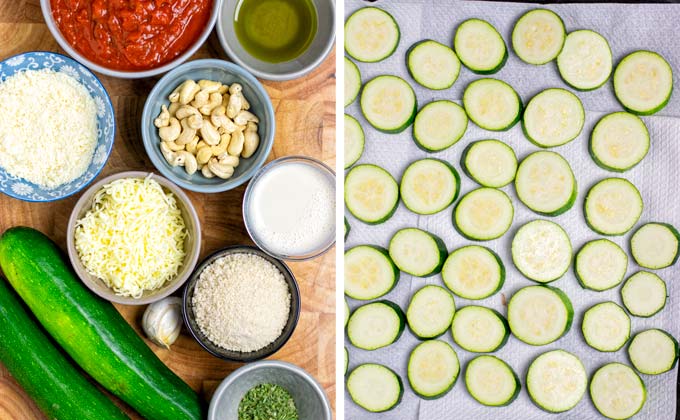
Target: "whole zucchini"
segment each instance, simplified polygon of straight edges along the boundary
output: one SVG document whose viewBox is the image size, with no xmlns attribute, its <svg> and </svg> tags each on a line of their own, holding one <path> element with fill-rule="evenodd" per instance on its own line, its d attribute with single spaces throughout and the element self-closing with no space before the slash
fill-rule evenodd
<svg viewBox="0 0 680 420">
<path fill-rule="evenodd" d="M 7 229 L 0 239 L 0 266 L 14 288 L 46 330 L 74 360 L 80 366 L 105 388 L 126 402 L 146 418 L 155 420 L 201 419 L 203 412 L 197 394 L 167 367 L 160 360 L 121 316 L 112 304 L 91 293 L 79 280 L 65 261 L 59 249 L 48 237 L 33 229 L 24 226 Z"/>
<path fill-rule="evenodd" d="M 87 381 L 56 347 L 53 343 L 29 316 L 24 307 L 20 304 L 18 296 L 13 292 L 4 279 L 0 279 L 0 360 L 25 391 L 29 394 L 46 416 L 52 419 L 76 419 L 89 420 L 130 419 L 92 384 Z"/>
</svg>

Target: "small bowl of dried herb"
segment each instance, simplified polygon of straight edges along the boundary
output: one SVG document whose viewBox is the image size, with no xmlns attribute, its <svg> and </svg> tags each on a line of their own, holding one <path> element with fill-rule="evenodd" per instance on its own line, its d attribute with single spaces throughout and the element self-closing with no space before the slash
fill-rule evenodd
<svg viewBox="0 0 680 420">
<path fill-rule="evenodd" d="M 285 362 L 272 360 L 253 363 L 243 366 L 224 379 L 213 395 L 208 412 L 208 420 L 251 420 L 275 418 L 285 420 L 332 420 L 330 405 L 322 387 L 310 374 L 300 367 Z"/>
</svg>

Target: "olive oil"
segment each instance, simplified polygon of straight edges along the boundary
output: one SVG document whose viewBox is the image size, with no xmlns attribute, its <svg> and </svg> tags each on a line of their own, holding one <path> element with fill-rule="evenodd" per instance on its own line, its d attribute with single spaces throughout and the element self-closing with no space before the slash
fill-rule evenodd
<svg viewBox="0 0 680 420">
<path fill-rule="evenodd" d="M 312 0 L 240 0 L 234 14 L 234 28 L 239 41 L 245 50 L 257 59 L 272 63 L 279 63 L 292 60 L 303 54 L 308 48 L 317 32 L 317 16 L 315 7 Z"/>
</svg>

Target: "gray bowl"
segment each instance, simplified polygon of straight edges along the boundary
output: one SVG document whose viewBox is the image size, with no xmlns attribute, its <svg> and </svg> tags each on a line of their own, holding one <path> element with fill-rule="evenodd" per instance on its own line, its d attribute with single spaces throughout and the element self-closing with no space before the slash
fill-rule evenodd
<svg viewBox="0 0 680 420">
<path fill-rule="evenodd" d="M 329 403 L 323 389 L 309 373 L 297 366 L 281 361 L 262 361 L 241 367 L 224 379 L 215 392 L 211 401 L 208 414 L 208 420 L 238 420 L 238 406 L 245 393 L 253 387 L 263 383 L 270 383 L 278 385 L 286 389 L 294 399 L 300 420 L 331 420 L 332 416 Z"/>
<path fill-rule="evenodd" d="M 228 56 L 235 62 L 247 69 L 259 78 L 277 81 L 296 79 L 310 72 L 320 65 L 333 48 L 335 37 L 335 0 L 312 0 L 317 14 L 317 32 L 309 47 L 302 55 L 293 60 L 281 63 L 271 63 L 260 60 L 254 57 L 241 46 L 234 29 L 233 21 L 234 13 L 241 0 L 223 0 L 218 16 L 217 27 L 217 33 L 220 43 Z"/>
</svg>

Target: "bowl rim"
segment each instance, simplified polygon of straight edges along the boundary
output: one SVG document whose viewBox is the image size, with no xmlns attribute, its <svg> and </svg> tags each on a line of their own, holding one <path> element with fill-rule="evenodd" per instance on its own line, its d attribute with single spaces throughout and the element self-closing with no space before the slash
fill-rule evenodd
<svg viewBox="0 0 680 420">
<path fill-rule="evenodd" d="M 50 32 L 59 45 L 67 54 L 80 63 L 91 70 L 112 77 L 126 79 L 135 79 L 151 77 L 170 71 L 190 58 L 205 43 L 216 23 L 218 15 L 222 5 L 222 0 L 213 0 L 213 6 L 208 22 L 203 31 L 193 44 L 182 53 L 174 59 L 161 66 L 147 70 L 133 71 L 116 70 L 97 64 L 86 58 L 70 45 L 61 33 L 53 18 L 50 0 L 40 0 L 40 4 L 43 17 Z"/>
<path fill-rule="evenodd" d="M 255 362 L 273 355 L 284 347 L 292 336 L 298 324 L 301 311 L 301 295 L 298 282 L 293 272 L 284 261 L 276 258 L 268 254 L 256 246 L 246 245 L 232 245 L 216 249 L 208 255 L 196 266 L 186 283 L 182 295 L 182 315 L 186 328 L 197 343 L 210 354 L 223 360 L 234 362 L 244 363 Z M 289 289 L 297 298 L 298 303 L 291 311 L 288 319 L 293 318 L 293 326 L 289 333 L 284 333 L 275 339 L 275 341 L 282 337 L 282 341 L 275 347 L 266 352 L 254 357 L 246 355 L 254 352 L 243 353 L 244 357 L 238 358 L 231 358 L 215 351 L 205 344 L 192 327 L 189 317 L 189 312 L 187 309 L 189 305 L 188 296 L 190 287 L 194 287 L 204 269 L 218 257 L 221 256 L 234 253 L 244 253 L 251 253 L 267 259 L 272 258 L 276 260 L 281 264 L 285 271 L 284 276 L 289 275 L 292 285 Z"/>
<path fill-rule="evenodd" d="M 328 0 L 332 6 L 331 10 L 332 14 L 331 36 L 327 41 L 323 49 L 317 57 L 309 64 L 297 70 L 283 73 L 275 73 L 259 70 L 247 64 L 231 47 L 227 41 L 224 26 L 231 23 L 231 19 L 225 20 L 223 17 L 224 4 L 230 0 L 225 0 L 220 6 L 218 13 L 218 19 L 216 25 L 217 38 L 225 53 L 235 62 L 260 78 L 273 81 L 286 81 L 296 79 L 306 75 L 316 69 L 328 56 L 335 45 L 336 31 L 335 15 L 337 14 L 335 0 Z M 315 0 L 311 1 L 316 4 Z"/>
<path fill-rule="evenodd" d="M 274 141 L 276 129 L 276 117 L 270 96 L 262 84 L 246 69 L 234 63 L 219 59 L 209 58 L 189 61 L 178 66 L 164 75 L 154 86 L 146 98 L 142 113 L 141 124 L 142 141 L 147 155 L 156 169 L 165 177 L 181 187 L 193 191 L 203 193 L 216 193 L 228 191 L 238 187 L 248 181 L 262 166 L 271 152 Z M 155 149 L 151 150 L 153 139 L 148 138 L 147 129 L 152 124 L 153 116 L 151 108 L 151 98 L 159 96 L 162 84 L 175 76 L 179 76 L 197 67 L 215 67 L 236 75 L 245 79 L 254 86 L 256 92 L 261 98 L 265 109 L 263 113 L 271 115 L 269 134 L 266 139 L 261 139 L 259 148 L 265 148 L 257 151 L 257 156 L 251 167 L 238 177 L 227 179 L 218 184 L 199 185 L 179 177 L 172 171 L 164 160 L 160 159 Z"/>
<path fill-rule="evenodd" d="M 124 171 L 108 175 L 89 187 L 72 208 L 67 225 L 67 251 L 73 271 L 83 284 L 94 293 L 102 298 L 111 302 L 128 305 L 146 305 L 160 300 L 170 295 L 180 288 L 192 275 L 200 254 L 202 237 L 200 220 L 192 202 L 186 194 L 170 180 L 153 172 L 141 171 Z M 187 263 L 188 269 L 183 276 L 177 276 L 171 281 L 175 282 L 164 291 L 137 299 L 130 297 L 119 296 L 109 289 L 110 295 L 92 287 L 92 282 L 79 274 L 78 270 L 85 270 L 75 247 L 75 240 L 74 233 L 78 215 L 92 197 L 104 185 L 121 178 L 145 178 L 149 177 L 174 194 L 184 204 L 191 219 L 196 228 L 196 232 L 190 232 L 195 236 L 194 246 L 197 250 Z"/>
<path fill-rule="evenodd" d="M 210 401 L 209 408 L 207 416 L 208 420 L 217 420 L 217 415 L 216 410 L 217 402 L 222 396 L 226 389 L 239 377 L 247 374 L 252 371 L 267 367 L 273 367 L 287 370 L 305 379 L 314 389 L 317 395 L 321 400 L 324 407 L 324 418 L 319 420 L 333 419 L 328 398 L 323 388 L 315 378 L 311 374 L 301 367 L 286 361 L 280 360 L 264 360 L 245 365 L 238 368 L 225 377 L 215 391 Z"/>
<path fill-rule="evenodd" d="M 16 57 L 29 55 L 38 53 L 57 56 L 72 64 L 82 67 L 86 72 L 90 74 L 95 82 L 104 92 L 108 111 L 110 111 L 113 129 L 111 132 L 111 140 L 110 144 L 106 149 L 106 157 L 99 168 L 93 172 L 93 176 L 89 180 L 79 187 L 68 193 L 60 196 L 43 200 L 26 198 L 15 194 L 11 189 L 0 191 L 2 193 L 10 197 L 26 202 L 55 202 L 69 197 L 81 191 L 89 186 L 99 175 L 106 165 L 112 151 L 115 141 L 117 126 L 115 115 L 115 111 L 109 94 L 99 78 L 90 68 L 69 56 L 55 52 L 43 50 L 35 50 L 21 52 L 8 57 L 0 61 L 0 67 L 7 61 Z M 21 178 L 26 182 L 33 185 L 38 185 Z M 96 143 L 99 144 L 99 136 Z M 80 81 L 77 82 L 82 85 Z"/>
</svg>

